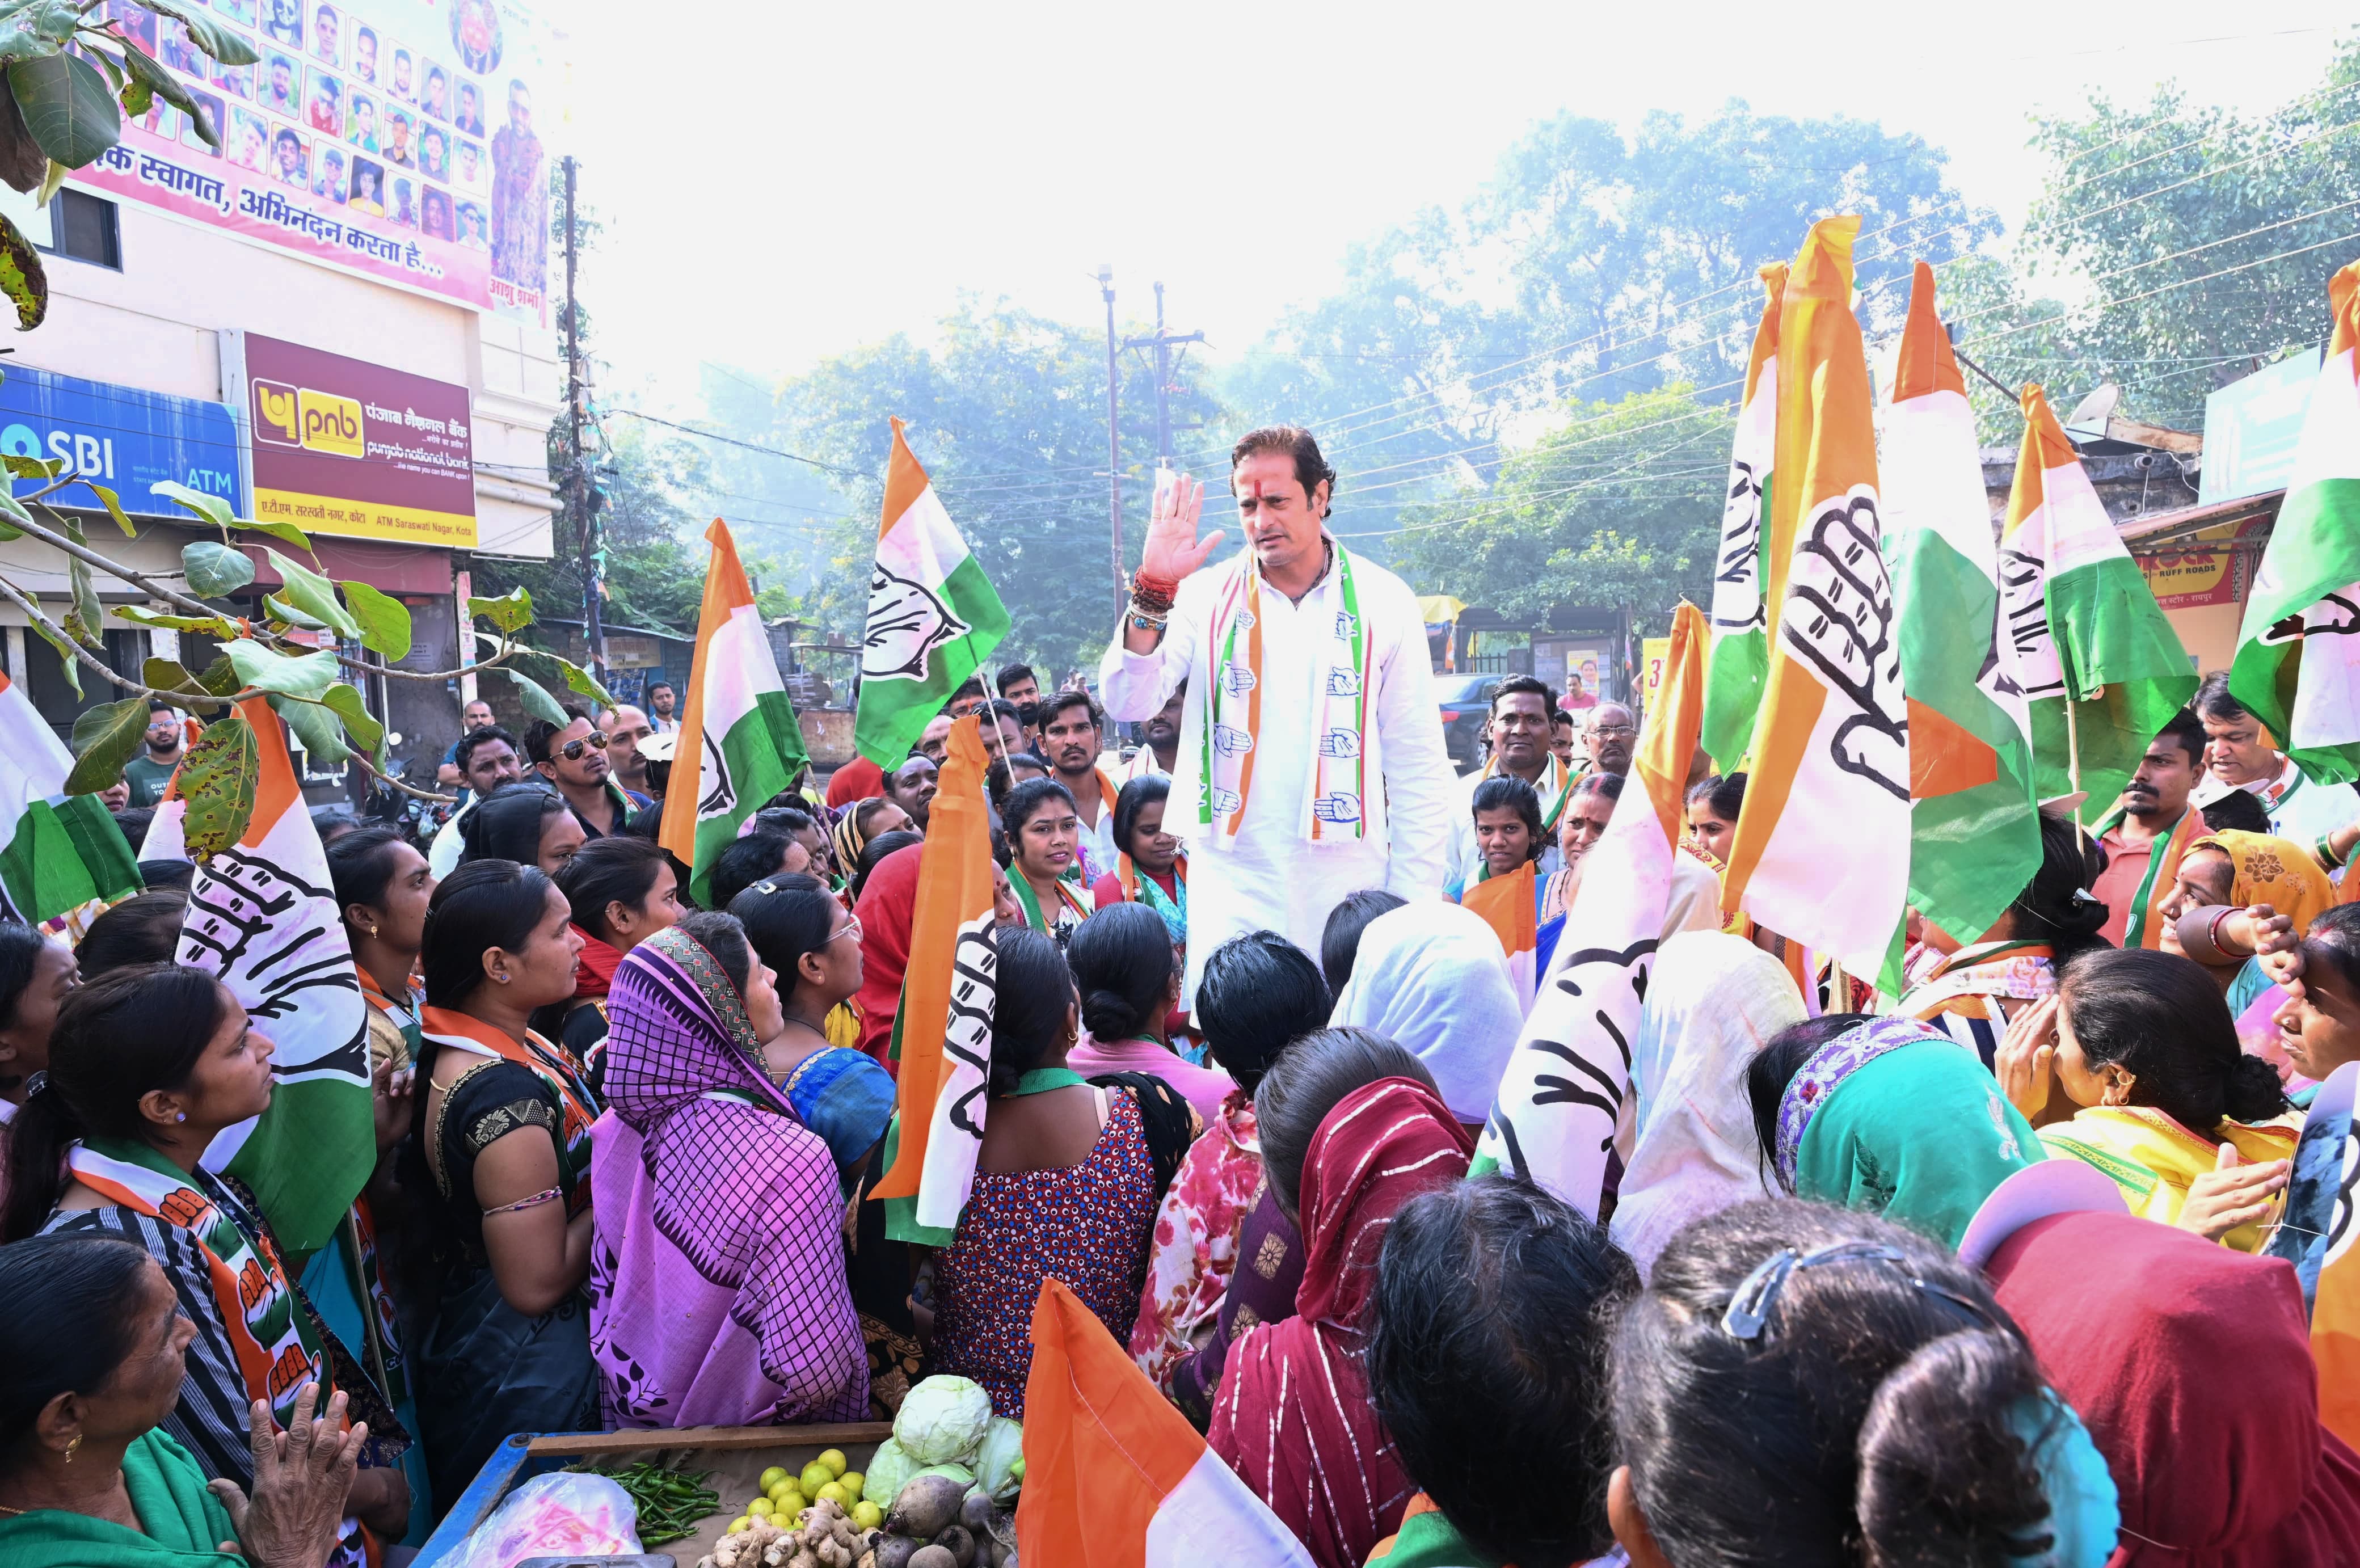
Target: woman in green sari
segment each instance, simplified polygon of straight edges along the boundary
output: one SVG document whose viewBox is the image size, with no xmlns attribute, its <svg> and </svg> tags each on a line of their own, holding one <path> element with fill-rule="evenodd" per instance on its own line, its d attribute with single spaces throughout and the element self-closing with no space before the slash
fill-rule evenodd
<svg viewBox="0 0 2360 1568">
<path fill-rule="evenodd" d="M 320 1421 L 310 1420 L 317 1388 L 306 1385 L 280 1454 L 263 1407 L 253 1411 L 255 1476 L 251 1499 L 229 1482 L 207 1482 L 193 1455 L 159 1428 L 179 1400 L 186 1353 L 198 1330 L 179 1310 L 176 1290 L 144 1248 L 112 1237 L 69 1234 L 37 1236 L 0 1248 L 0 1563 L 75 1564 L 79 1568 L 320 1568 L 334 1551 L 366 1425 L 344 1431 L 344 1396 L 336 1395 Z"/>
</svg>

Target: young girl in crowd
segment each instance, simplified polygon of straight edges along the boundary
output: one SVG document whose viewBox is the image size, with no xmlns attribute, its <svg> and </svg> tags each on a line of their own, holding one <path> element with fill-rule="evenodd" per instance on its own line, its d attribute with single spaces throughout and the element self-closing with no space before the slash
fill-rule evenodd
<svg viewBox="0 0 2360 1568">
<path fill-rule="evenodd" d="M 617 965 L 639 942 L 678 921 L 683 913 L 678 879 L 670 856 L 652 841 L 613 834 L 584 844 L 552 877 L 569 906 L 573 925 L 582 942 L 571 999 L 534 1019 L 537 1027 L 581 1062 L 595 1090 L 603 1074 L 603 1047 L 608 1029 L 606 997 Z"/>
<path fill-rule="evenodd" d="M 1177 1003 L 1182 973 L 1166 925 L 1152 908 L 1139 903 L 1119 903 L 1094 912 L 1073 931 L 1067 957 L 1081 1000 L 1081 1020 L 1087 1036 L 1070 1052 L 1069 1066 L 1087 1076 L 1126 1072 L 1142 1073 L 1166 1083 L 1185 1096 L 1202 1122 L 1218 1119 L 1224 1100 L 1237 1086 L 1226 1072 L 1195 1065 L 1172 1050 L 1168 1022 Z"/>
<path fill-rule="evenodd" d="M 1011 850 L 1011 883 L 1029 927 L 1053 936 L 1062 947 L 1096 906 L 1087 887 L 1068 877 L 1077 865 L 1080 822 L 1071 791 L 1052 778 L 1018 784 L 1010 790 L 1002 814 L 1003 831 Z"/>
<path fill-rule="evenodd" d="M 1185 956 L 1188 867 L 1178 838 L 1163 831 L 1171 782 L 1167 777 L 1151 773 L 1125 783 L 1114 807 L 1113 833 L 1118 850 L 1117 869 L 1098 878 L 1091 889 L 1097 908 L 1104 909 L 1123 901 L 1144 904 L 1162 917 L 1173 943 Z"/>
<path fill-rule="evenodd" d="M 2360 905 L 2342 905 L 2321 915 L 2300 938 L 2289 920 L 2264 946 L 2264 964 L 2286 997 L 2274 1013 L 2273 1023 L 2281 1035 L 2281 1048 L 2297 1073 L 2316 1083 L 2347 1062 L 2360 1059 Z M 2315 1087 L 2300 1093 L 2305 1105 L 2316 1092 Z"/>
<path fill-rule="evenodd" d="M 1742 771 L 1724 776 L 1712 774 L 1688 789 L 1685 800 L 1688 833 L 1687 847 L 1718 874 L 1724 869 L 1743 805 L 1748 774 Z"/>
<path fill-rule="evenodd" d="M 405 1239 L 422 1266 L 410 1273 L 407 1339 L 435 1495 L 453 1498 L 512 1432 L 579 1430 L 596 1423 L 596 1388 L 583 1290 L 591 1265 L 590 1128 L 599 1107 L 578 1062 L 529 1028 L 533 1012 L 571 997 L 580 942 L 565 898 L 541 870 L 493 858 L 465 863 L 438 886 L 430 903 L 421 952 L 426 1007 L 412 1132 L 404 1148 Z"/>
<path fill-rule="evenodd" d="M 1050 937 L 1027 928 L 1000 929 L 987 1116 L 974 1181 L 952 1241 L 936 1258 L 934 1369 L 968 1377 L 986 1387 L 996 1413 L 1022 1419 L 1032 1351 L 1030 1326 L 1042 1279 L 1051 1274 L 1067 1284 L 1116 1336 L 1127 1336 L 1137 1312 L 1154 1212 L 1188 1139 L 1164 1140 L 1170 1162 L 1160 1171 L 1143 1101 L 1158 1086 L 1092 1085 L 1065 1063 L 1079 1033 L 1079 1000 L 1063 954 Z M 1176 1096 L 1160 1105 L 1158 1121 L 1189 1113 Z"/>
<path fill-rule="evenodd" d="M 50 1040 L 59 1006 L 81 980 L 75 950 L 31 928 L 16 922 L 0 922 L 0 1202 L 5 1197 L 5 1162 L 8 1128 L 49 1064 Z"/>
<path fill-rule="evenodd" d="M 1786 1201 L 1758 1201 L 1720 1212 L 1674 1236 L 1616 1333 L 1610 1364 L 1614 1433 L 1622 1465 L 1608 1485 L 1608 1508 L 1615 1535 L 1637 1568 L 1731 1568 L 1757 1564 L 2039 1564 L 2046 1568 L 2101 1568 L 2114 1550 L 2117 1513 L 2106 1465 L 2076 1415 L 2046 1387 L 2039 1365 L 1978 1274 L 1926 1236 L 1864 1214 Z"/>
<path fill-rule="evenodd" d="M 2045 1125 L 2040 1136 L 2050 1152 L 2083 1160 L 2114 1179 L 2135 1214 L 2187 1228 L 2245 1252 L 2258 1248 L 2285 1183 L 2300 1129 L 2269 1063 L 2240 1051 L 2233 1021 L 2215 985 L 2198 965 L 2177 954 L 2135 949 L 2090 953 L 2067 967 L 2058 997 L 2012 1024 L 2001 1049 L 1999 1080 L 2018 1109 L 2032 1116 L 2047 1112 L 2054 1089 L 2074 1107 L 2071 1119 Z"/>
<path fill-rule="evenodd" d="M 1207 1443 L 1301 1541 L 1319 1568 L 1359 1568 L 1381 1538 L 1399 1528 L 1411 1489 L 1370 1399 L 1361 1363 L 1360 1312 L 1372 1290 L 1387 1223 L 1410 1197 L 1463 1178 L 1474 1143 L 1417 1057 L 1393 1041 L 1356 1029 L 1330 1029 L 1295 1044 L 1272 1067 L 1256 1092 L 1262 1159 L 1272 1194 L 1302 1234 L 1304 1271 L 1293 1317 L 1255 1325 L 1231 1345 L 1216 1398 Z"/>
<path fill-rule="evenodd" d="M 759 1042 L 762 1068 L 804 1125 L 825 1141 L 839 1172 L 851 1182 L 883 1136 L 895 1105 L 892 1077 L 866 1053 L 830 1044 L 826 1020 L 837 1007 L 858 992 L 863 978 L 860 920 L 810 877 L 783 877 L 756 883 L 737 896 L 730 907 L 762 964 L 772 972 L 781 1011 L 778 1027 Z"/>
<path fill-rule="evenodd" d="M 699 910 L 635 946 L 618 966 L 610 996 L 606 1107 L 594 1137 L 592 1217 L 598 1232 L 591 1340 L 612 1425 L 626 1427 L 807 1423 L 855 1420 L 868 1410 L 867 1366 L 845 1279 L 839 1183 L 825 1142 L 803 1125 L 761 1066 L 761 1042 L 782 1030 L 773 972 L 752 953 L 734 916 Z"/>
<path fill-rule="evenodd" d="M 141 893 L 111 907 L 93 920 L 74 952 L 83 979 L 94 978 L 115 968 L 173 961 L 187 911 L 189 897 L 185 889 Z"/>
<path fill-rule="evenodd" d="M 333 1375 L 326 1334 L 300 1296 L 249 1192 L 200 1167 L 200 1156 L 221 1131 L 265 1112 L 272 1100 L 271 1043 L 214 975 L 190 967 L 159 964 L 116 969 L 70 993 L 58 1010 L 46 1083 L 12 1125 L 8 1196 L 0 1238 L 13 1242 L 38 1232 L 115 1236 L 142 1246 L 171 1279 L 180 1312 L 197 1326 L 167 1431 L 197 1456 L 206 1474 L 249 1486 L 254 1480 L 250 1407 L 262 1399 L 279 1426 L 293 1421 L 299 1383 L 340 1388 L 384 1438 L 375 1446 L 348 1505 L 354 1517 L 384 1538 L 397 1539 L 407 1530 L 411 1496 L 397 1464 L 403 1446 L 379 1389 Z M 281 1367 L 300 1361 L 306 1372 L 290 1378 Z M 358 1367 L 341 1348 L 335 1366 Z"/>
<path fill-rule="evenodd" d="M 464 862 L 497 858 L 539 867 L 545 875 L 555 877 L 582 847 L 587 836 L 561 795 L 534 784 L 517 783 L 502 787 L 460 818 Z"/>
<path fill-rule="evenodd" d="M 1306 954 L 1272 931 L 1235 937 L 1207 956 L 1199 984 L 1196 1009 L 1213 1058 L 1235 1083 L 1189 1149 L 1157 1215 L 1146 1283 L 1129 1345 L 1133 1357 L 1200 1430 L 1210 1421 L 1211 1398 L 1237 1326 L 1290 1314 L 1301 1271 L 1299 1236 L 1265 1195 L 1254 1094 L 1269 1068 L 1292 1043 L 1323 1027 L 1332 1005 L 1318 969 Z"/>
</svg>

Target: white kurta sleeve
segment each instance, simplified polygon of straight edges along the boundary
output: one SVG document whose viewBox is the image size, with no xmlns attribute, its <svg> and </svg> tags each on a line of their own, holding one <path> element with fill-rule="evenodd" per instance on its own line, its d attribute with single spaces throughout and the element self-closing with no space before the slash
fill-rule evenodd
<svg viewBox="0 0 2360 1568">
<path fill-rule="evenodd" d="M 1109 717 L 1119 721 L 1142 721 L 1155 714 L 1188 673 L 1202 632 L 1198 624 L 1209 606 L 1204 584 L 1212 573 L 1209 568 L 1200 570 L 1183 583 L 1164 637 L 1155 649 L 1146 654 L 1131 654 L 1123 645 L 1123 631 L 1128 623 L 1127 612 L 1100 662 L 1099 674 L 1101 699 Z"/>
<path fill-rule="evenodd" d="M 1386 608 L 1383 635 L 1387 649 L 1377 700 L 1390 858 L 1386 889 L 1407 898 L 1440 898 L 1445 883 L 1451 825 L 1459 802 L 1434 692 L 1429 654 L 1416 602 L 1404 590 Z"/>
</svg>

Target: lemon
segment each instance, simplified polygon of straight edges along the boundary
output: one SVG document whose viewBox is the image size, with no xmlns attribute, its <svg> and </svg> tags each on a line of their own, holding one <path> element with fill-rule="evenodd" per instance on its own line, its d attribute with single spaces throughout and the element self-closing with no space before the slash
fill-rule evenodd
<svg viewBox="0 0 2360 1568">
<path fill-rule="evenodd" d="M 837 1477 L 837 1481 L 852 1497 L 858 1498 L 863 1495 L 865 1488 L 865 1475 L 860 1472 L 848 1470 Z"/>
<path fill-rule="evenodd" d="M 758 1480 L 758 1489 L 766 1495 L 774 1491 L 781 1482 L 789 1479 L 789 1473 L 781 1467 L 772 1466 L 763 1471 Z"/>
<path fill-rule="evenodd" d="M 808 1506 L 803 1494 L 790 1481 L 771 1495 L 771 1499 L 776 1516 L 786 1518 L 793 1518 Z"/>
<path fill-rule="evenodd" d="M 748 1518 L 762 1518 L 771 1516 L 775 1510 L 775 1505 L 770 1497 L 756 1497 L 748 1506 L 747 1513 Z"/>
<path fill-rule="evenodd" d="M 863 1500 L 854 1505 L 850 1512 L 852 1521 L 857 1530 L 865 1530 L 880 1528 L 884 1518 L 883 1510 L 872 1502 Z"/>
<path fill-rule="evenodd" d="M 743 1533 L 750 1528 L 750 1516 L 740 1516 L 730 1523 L 726 1533 L 730 1534 Z"/>
<path fill-rule="evenodd" d="M 803 1468 L 800 1479 L 800 1486 L 806 1497 L 814 1496 L 820 1487 L 833 1482 L 837 1473 L 817 1460 Z"/>
<path fill-rule="evenodd" d="M 840 1478 L 848 1468 L 848 1460 L 841 1450 L 832 1448 L 823 1452 L 814 1462 L 829 1470 L 832 1478 Z"/>
<path fill-rule="evenodd" d="M 831 1482 L 819 1489 L 814 1501 L 825 1500 L 834 1502 L 840 1508 L 849 1508 L 852 1497 L 840 1482 Z"/>
</svg>

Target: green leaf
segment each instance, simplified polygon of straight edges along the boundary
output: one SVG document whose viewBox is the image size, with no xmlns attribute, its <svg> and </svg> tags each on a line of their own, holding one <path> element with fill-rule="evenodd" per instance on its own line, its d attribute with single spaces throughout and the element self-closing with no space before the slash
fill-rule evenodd
<svg viewBox="0 0 2360 1568">
<path fill-rule="evenodd" d="M 84 7 L 69 0 L 38 0 L 19 20 L 18 25 L 61 45 L 71 42 L 82 22 Z"/>
<path fill-rule="evenodd" d="M 468 602 L 470 618 L 486 617 L 500 632 L 513 634 L 532 622 L 532 605 L 529 592 L 520 585 L 507 594 L 492 599 L 471 597 Z"/>
<path fill-rule="evenodd" d="M 125 67 L 132 80 L 131 85 L 161 99 L 189 116 L 208 144 L 219 148 L 218 129 L 212 123 L 210 113 L 176 77 L 128 39 L 123 41 Z M 135 113 L 146 114 L 145 106 Z"/>
<path fill-rule="evenodd" d="M 36 194 L 36 202 L 45 207 L 54 198 L 72 171 L 68 166 L 51 158 L 47 159 L 44 172 Z"/>
<path fill-rule="evenodd" d="M 124 767 L 141 749 L 148 723 L 148 700 L 143 696 L 89 708 L 77 717 L 72 729 L 71 748 L 77 759 L 67 778 L 64 789 L 67 794 L 93 794 L 112 786 L 121 775 Z"/>
<path fill-rule="evenodd" d="M 541 657 L 559 667 L 568 688 L 575 693 L 590 698 L 608 708 L 617 706 L 615 700 L 586 670 L 559 656 L 543 651 Z"/>
<path fill-rule="evenodd" d="M 46 272 L 38 251 L 6 214 L 0 212 L 0 290 L 15 306 L 20 331 L 29 331 L 38 326 L 45 317 L 48 299 Z"/>
<path fill-rule="evenodd" d="M 264 533 L 309 551 L 312 547 L 311 539 L 303 531 L 291 524 L 280 522 L 268 522 L 240 518 L 234 521 L 234 526 L 239 529 Z"/>
<path fill-rule="evenodd" d="M 145 8 L 181 22 L 192 45 L 223 64 L 232 66 L 257 63 L 260 57 L 254 45 L 239 33 L 218 23 L 206 12 L 180 0 L 138 0 Z"/>
<path fill-rule="evenodd" d="M 191 859 L 201 862 L 238 842 L 252 817 L 259 772 L 258 738 L 243 716 L 235 713 L 210 724 L 189 748 L 179 773 L 179 789 L 187 804 L 184 830 L 186 849 Z"/>
<path fill-rule="evenodd" d="M 5 466 L 9 476 L 22 478 L 49 478 L 62 473 L 66 465 L 63 459 L 38 459 L 14 453 L 0 454 L 0 466 Z"/>
<path fill-rule="evenodd" d="M 334 654 L 327 649 L 299 657 L 283 656 L 249 638 L 240 638 L 225 644 L 223 651 L 246 686 L 265 691 L 284 693 L 319 700 L 336 678 L 337 665 Z"/>
<path fill-rule="evenodd" d="M 183 568 L 192 594 L 200 598 L 213 598 L 227 594 L 253 582 L 255 575 L 254 564 L 244 553 L 213 540 L 200 540 L 182 547 Z"/>
<path fill-rule="evenodd" d="M 361 692 L 350 683 L 339 682 L 329 688 L 322 701 L 342 721 L 349 737 L 372 753 L 381 753 L 385 733 L 383 724 L 367 712 Z"/>
<path fill-rule="evenodd" d="M 278 593 L 265 594 L 263 604 L 266 613 L 276 625 L 315 632 L 329 630 L 326 624 L 291 606 Z"/>
<path fill-rule="evenodd" d="M 192 706 L 213 708 L 221 706 L 220 695 L 211 692 L 178 661 L 151 657 L 143 662 L 142 681 L 152 690 L 165 691 Z"/>
<path fill-rule="evenodd" d="M 171 481 L 159 481 L 149 485 L 151 494 L 162 495 L 220 528 L 225 529 L 236 525 L 236 521 L 227 503 L 219 497 L 205 494 Z"/>
<path fill-rule="evenodd" d="M 95 493 L 104 505 L 110 516 L 126 537 L 137 538 L 136 529 L 121 506 L 118 494 L 111 488 L 93 483 L 87 486 Z"/>
<path fill-rule="evenodd" d="M 225 656 L 217 656 L 213 662 L 197 675 L 198 683 L 209 691 L 223 697 L 231 697 L 242 689 L 244 683 L 232 661 Z"/>
<path fill-rule="evenodd" d="M 98 69 L 78 55 L 62 53 L 48 57 L 19 60 L 7 67 L 6 76 L 31 136 L 43 152 L 57 162 L 76 169 L 89 165 L 120 139 L 121 117 L 116 102 Z"/>
<path fill-rule="evenodd" d="M 363 646 L 396 662 L 408 657 L 412 644 L 412 621 L 408 608 L 399 602 L 366 583 L 347 581 L 339 583 L 350 614 L 359 626 L 359 638 Z"/>
<path fill-rule="evenodd" d="M 225 641 L 242 635 L 241 629 L 225 616 L 202 617 L 178 615 L 154 611 L 139 606 L 115 606 L 112 612 L 116 617 L 136 625 L 188 632 L 200 633 Z"/>
<path fill-rule="evenodd" d="M 72 606 L 64 620 L 64 626 L 70 635 L 93 648 L 103 647 L 104 609 L 97 596 L 92 570 L 81 558 L 69 556 L 67 561 Z"/>
<path fill-rule="evenodd" d="M 560 704 L 540 685 L 518 671 L 500 668 L 499 672 L 508 675 L 517 687 L 524 707 L 530 716 L 563 727 L 572 722 Z"/>
<path fill-rule="evenodd" d="M 335 586 L 329 579 L 266 547 L 266 554 L 285 581 L 277 596 L 347 639 L 358 640 L 362 630 L 336 596 Z"/>
<path fill-rule="evenodd" d="M 314 766 L 324 767 L 344 763 L 350 756 L 337 715 L 322 704 L 274 694 L 268 700 L 272 707 L 288 722 L 300 746 Z"/>
<path fill-rule="evenodd" d="M 5 30 L 0 30 L 0 66 L 26 60 L 53 57 L 61 52 L 60 44 L 32 29 L 22 16 L 16 16 Z M 13 9 L 19 11 L 29 8 L 19 6 Z"/>
<path fill-rule="evenodd" d="M 36 622 L 33 628 L 59 652 L 63 668 L 63 676 L 68 685 L 78 699 L 83 695 L 79 663 L 72 645 L 57 635 L 46 624 Z"/>
</svg>

